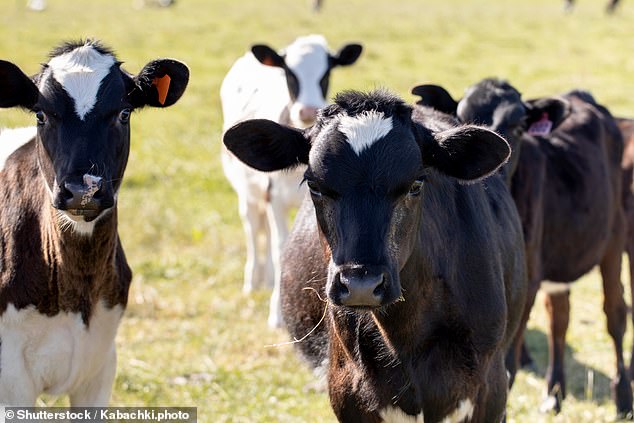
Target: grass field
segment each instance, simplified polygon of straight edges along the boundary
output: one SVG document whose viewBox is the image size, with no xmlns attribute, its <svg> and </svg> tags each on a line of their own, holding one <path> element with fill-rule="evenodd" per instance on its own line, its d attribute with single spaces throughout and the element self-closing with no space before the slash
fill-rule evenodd
<svg viewBox="0 0 634 423">
<path fill-rule="evenodd" d="M 255 41 L 281 47 L 304 33 L 324 33 L 334 50 L 347 41 L 363 42 L 365 50 L 357 65 L 333 72 L 331 89 L 389 87 L 411 102 L 410 87 L 428 81 L 444 85 L 457 97 L 472 83 L 486 76 L 506 76 L 527 98 L 560 92 L 576 87 L 587 88 L 616 114 L 634 116 L 634 2 L 625 1 L 617 16 L 605 17 L 602 1 L 580 1 L 573 14 L 563 14 L 561 0 L 506 1 L 416 0 L 326 0 L 322 13 L 312 13 L 307 0 L 180 0 L 170 9 L 133 9 L 131 0 L 49 0 L 49 8 L 41 14 L 27 11 L 23 0 L 2 0 L 0 7 L 0 57 L 17 63 L 28 73 L 35 73 L 51 48 L 61 40 L 93 36 L 114 47 L 127 70 L 137 72 L 147 61 L 163 55 L 185 60 L 191 68 L 191 83 L 183 99 L 169 110 L 144 110 L 133 115 L 133 147 L 120 199 L 120 233 L 135 275 L 128 308 L 117 338 L 119 365 L 112 400 L 113 405 L 197 406 L 200 422 L 334 422 L 326 394 L 304 390 L 313 377 L 290 347 L 266 348 L 268 344 L 287 340 L 287 333 L 266 328 L 268 292 L 241 295 L 244 249 L 236 199 L 222 173 L 219 158 L 222 119 L 218 95 L 221 80 L 233 61 Z M 598 274 L 594 271 L 574 287 L 567 359 L 570 392 L 562 414 L 552 418 L 536 411 L 545 389 L 546 345 L 545 320 L 540 298 L 531 321 L 528 341 L 539 368 L 538 374 L 521 372 L 508 404 L 510 422 L 600 422 L 613 420 L 616 412 L 610 398 L 609 380 L 613 374 L 612 344 L 606 332 Z M 34 124 L 34 117 L 20 111 L 0 111 L 0 127 Z M 67 404 L 66 399 L 43 398 L 42 404 Z M 631 325 L 626 339 L 631 345 Z"/>
</svg>

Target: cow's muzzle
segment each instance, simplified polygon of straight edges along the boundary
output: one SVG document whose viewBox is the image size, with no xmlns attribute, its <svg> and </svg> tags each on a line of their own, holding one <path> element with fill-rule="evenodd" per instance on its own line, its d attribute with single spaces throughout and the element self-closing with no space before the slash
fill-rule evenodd
<svg viewBox="0 0 634 423">
<path fill-rule="evenodd" d="M 72 182 L 68 181 L 59 186 L 59 191 L 53 206 L 60 210 L 63 210 L 76 217 L 83 217 L 84 221 L 89 222 L 95 219 L 105 210 L 111 208 L 114 204 L 114 200 L 112 195 L 108 193 L 102 178 L 86 174 L 83 177 L 83 183 Z"/>
<path fill-rule="evenodd" d="M 331 301 L 335 304 L 349 307 L 368 308 L 378 308 L 392 301 L 392 295 L 389 295 L 390 276 L 388 272 L 380 267 L 370 266 L 354 266 L 341 268 L 335 273 L 328 293 Z"/>
</svg>

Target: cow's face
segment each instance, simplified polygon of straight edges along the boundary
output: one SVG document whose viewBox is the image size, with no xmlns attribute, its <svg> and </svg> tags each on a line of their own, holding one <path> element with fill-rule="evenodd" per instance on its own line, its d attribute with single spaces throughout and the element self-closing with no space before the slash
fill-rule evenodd
<svg viewBox="0 0 634 423">
<path fill-rule="evenodd" d="M 486 79 L 467 89 L 464 98 L 458 103 L 457 114 L 461 121 L 484 125 L 510 140 L 518 136 L 524 128 L 524 119 L 526 115 L 526 109 L 521 99 L 521 94 L 513 87 L 505 81 L 496 79 Z"/>
<path fill-rule="evenodd" d="M 561 98 L 548 98 L 524 102 L 519 91 L 505 81 L 493 78 L 487 78 L 467 89 L 464 97 L 457 105 L 457 115 L 462 122 L 481 124 L 505 137 L 511 146 L 513 153 L 507 167 L 507 177 L 512 176 L 519 160 L 519 153 L 522 139 L 526 134 L 547 136 L 552 129 L 560 124 L 569 111 L 569 104 Z"/>
<path fill-rule="evenodd" d="M 427 180 L 431 167 L 463 180 L 476 180 L 493 172 L 506 160 L 510 151 L 507 143 L 492 132 L 476 127 L 465 127 L 433 134 L 431 130 L 411 120 L 411 109 L 391 95 L 381 92 L 366 94 L 350 92 L 336 97 L 336 104 L 323 109 L 314 127 L 303 132 L 284 127 L 269 121 L 257 120 L 240 123 L 226 133 L 224 140 L 228 148 L 247 164 L 264 171 L 278 170 L 302 163 L 308 164 L 306 179 L 313 202 L 321 236 L 329 255 L 327 293 L 333 304 L 361 308 L 376 308 L 395 302 L 401 295 L 400 272 L 410 258 L 418 242 L 424 242 L 425 231 L 420 225 Z"/>
<path fill-rule="evenodd" d="M 67 44 L 55 50 L 39 74 L 30 80 L 14 65 L 7 62 L 0 63 L 0 73 L 19 83 L 18 88 L 3 97 L 3 107 L 19 105 L 34 111 L 37 123 L 37 160 L 48 190 L 52 205 L 66 224 L 83 234 L 91 234 L 95 222 L 114 207 L 127 162 L 130 144 L 130 118 L 133 110 L 148 105 L 163 107 L 173 104 L 183 93 L 188 81 L 188 70 L 182 63 L 171 60 L 160 60 L 149 63 L 136 78 L 122 70 L 112 52 L 95 42 Z"/>
<path fill-rule="evenodd" d="M 362 48 L 359 44 L 347 44 L 336 54 L 330 54 L 324 37 L 315 35 L 298 38 L 280 54 L 265 45 L 256 45 L 251 48 L 255 57 L 263 64 L 282 68 L 285 73 L 291 105 L 289 110 L 290 118 L 290 124 L 299 128 L 305 128 L 313 124 L 317 115 L 317 110 L 325 106 L 329 85 L 331 69 L 337 66 L 344 66 L 353 64 L 361 54 Z"/>
</svg>

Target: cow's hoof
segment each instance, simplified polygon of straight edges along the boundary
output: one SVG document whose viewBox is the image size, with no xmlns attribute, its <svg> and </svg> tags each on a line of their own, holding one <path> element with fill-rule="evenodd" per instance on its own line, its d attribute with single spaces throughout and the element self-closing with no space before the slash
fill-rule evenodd
<svg viewBox="0 0 634 423">
<path fill-rule="evenodd" d="M 634 420 L 632 390 L 630 383 L 629 378 L 625 377 L 618 377 L 612 383 L 613 396 L 617 407 L 617 418 L 620 420 Z"/>
</svg>

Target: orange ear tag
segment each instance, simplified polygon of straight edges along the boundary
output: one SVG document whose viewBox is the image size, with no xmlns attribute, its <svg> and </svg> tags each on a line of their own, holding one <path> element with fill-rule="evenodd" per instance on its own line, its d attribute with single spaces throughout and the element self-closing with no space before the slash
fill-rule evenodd
<svg viewBox="0 0 634 423">
<path fill-rule="evenodd" d="M 167 74 L 160 78 L 153 78 L 152 85 L 156 86 L 158 93 L 158 100 L 161 105 L 165 104 L 166 99 L 169 89 L 171 81 L 171 77 Z"/>
</svg>

